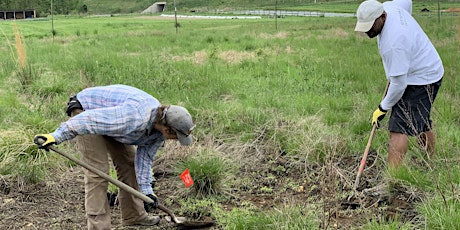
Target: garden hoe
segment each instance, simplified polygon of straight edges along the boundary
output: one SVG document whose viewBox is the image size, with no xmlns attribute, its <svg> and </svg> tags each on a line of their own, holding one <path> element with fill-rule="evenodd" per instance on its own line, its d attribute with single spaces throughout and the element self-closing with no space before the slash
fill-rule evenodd
<svg viewBox="0 0 460 230">
<path fill-rule="evenodd" d="M 359 166 L 357 174 L 353 188 L 353 193 L 348 199 L 349 201 L 352 196 L 353 196 L 359 185 L 361 175 L 364 169 L 365 163 L 366 165 L 367 158 L 371 145 L 375 132 L 377 128 L 377 124 L 374 124 L 365 150 Z M 387 84 L 384 93 L 382 97 L 383 99 L 386 95 L 390 82 L 387 82 Z"/>
<path fill-rule="evenodd" d="M 150 198 L 142 193 L 138 191 L 126 184 L 118 180 L 113 178 L 107 174 L 92 166 L 70 155 L 59 150 L 53 146 L 49 146 L 49 149 L 65 157 L 99 176 L 116 185 L 116 186 L 147 202 L 153 203 L 154 201 Z M 160 203 L 158 208 L 168 214 L 175 223 L 182 226 L 187 227 L 193 227 L 197 228 L 202 227 L 208 227 L 213 225 L 216 223 L 213 221 L 200 221 L 190 220 L 184 217 L 178 217 L 169 209 Z M 42 140 L 38 140 L 40 141 L 45 142 Z"/>
</svg>

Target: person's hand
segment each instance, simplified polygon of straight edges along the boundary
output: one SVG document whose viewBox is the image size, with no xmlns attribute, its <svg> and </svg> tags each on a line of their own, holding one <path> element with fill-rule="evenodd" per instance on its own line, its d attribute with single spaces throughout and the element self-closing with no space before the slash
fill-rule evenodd
<svg viewBox="0 0 460 230">
<path fill-rule="evenodd" d="M 154 201 L 153 203 L 147 202 L 144 201 L 144 209 L 147 211 L 145 212 L 150 212 L 154 210 L 155 209 L 157 209 L 159 204 L 157 196 L 154 194 L 148 194 L 147 196 L 153 200 Z"/>
<path fill-rule="evenodd" d="M 383 110 L 380 105 L 379 105 L 377 109 L 374 112 L 372 118 L 372 125 L 376 125 L 377 128 L 381 127 L 380 126 L 379 122 L 384 118 L 387 112 L 387 110 Z"/>
<path fill-rule="evenodd" d="M 49 150 L 49 146 L 56 144 L 55 138 L 50 134 L 39 134 L 34 137 L 34 142 L 38 147 L 38 148 L 47 150 L 48 152 Z"/>
</svg>

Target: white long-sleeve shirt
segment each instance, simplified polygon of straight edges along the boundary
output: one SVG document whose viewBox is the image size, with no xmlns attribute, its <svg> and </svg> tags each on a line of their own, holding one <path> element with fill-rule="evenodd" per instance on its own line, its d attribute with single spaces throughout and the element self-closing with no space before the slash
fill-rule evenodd
<svg viewBox="0 0 460 230">
<path fill-rule="evenodd" d="M 377 38 L 379 51 L 381 56 L 387 79 L 389 80 L 390 84 L 386 95 L 380 104 L 382 109 L 389 110 L 400 100 L 403 95 L 407 85 L 427 85 L 439 81 L 445 72 L 439 55 L 429 39 L 417 22 L 411 15 L 412 9 L 412 2 L 409 0 L 395 0 L 382 3 L 387 16 L 383 29 Z"/>
</svg>

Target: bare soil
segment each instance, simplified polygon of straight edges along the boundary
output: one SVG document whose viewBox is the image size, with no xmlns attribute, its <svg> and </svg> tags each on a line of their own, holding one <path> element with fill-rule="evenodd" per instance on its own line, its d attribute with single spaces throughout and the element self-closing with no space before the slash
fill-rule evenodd
<svg viewBox="0 0 460 230">
<path fill-rule="evenodd" d="M 333 157 L 324 160 L 322 164 L 310 163 L 282 153 L 271 154 L 260 149 L 254 150 L 248 148 L 237 177 L 248 179 L 252 183 L 243 185 L 235 185 L 228 191 L 232 198 L 222 202 L 225 211 L 241 206 L 242 201 L 248 202 L 265 211 L 286 203 L 298 205 L 316 203 L 320 229 L 354 229 L 368 222 L 372 218 L 383 220 L 395 218 L 403 222 L 416 222 L 418 215 L 414 207 L 421 199 L 423 195 L 417 191 L 410 190 L 401 185 L 383 183 L 382 178 L 385 161 L 377 157 L 375 150 L 369 154 L 367 166 L 362 176 L 358 194 L 351 192 L 361 154 L 356 152 L 355 157 Z M 81 167 L 74 167 L 60 175 L 56 175 L 50 180 L 37 184 L 26 184 L 7 177 L 0 177 L 0 229 L 86 229 L 84 206 L 83 174 Z M 172 170 L 171 165 L 175 158 L 168 154 L 156 158 L 155 171 L 160 202 L 164 199 L 184 196 L 184 190 L 178 182 L 178 176 Z M 154 214 L 162 216 L 160 224 L 151 228 L 139 227 L 122 227 L 119 207 L 115 206 L 112 210 L 112 225 L 114 229 L 182 229 L 165 219 L 166 213 L 158 211 Z M 167 204 L 173 210 L 180 210 L 180 203 Z M 217 221 L 216 225 L 206 229 L 224 229 Z M 261 192 L 263 187 L 272 189 L 271 192 Z M 200 217 L 209 220 L 213 217 Z M 198 217 L 204 214 L 196 213 Z M 182 157 L 178 153 L 175 157 Z M 225 151 L 225 147 L 219 149 Z"/>
</svg>

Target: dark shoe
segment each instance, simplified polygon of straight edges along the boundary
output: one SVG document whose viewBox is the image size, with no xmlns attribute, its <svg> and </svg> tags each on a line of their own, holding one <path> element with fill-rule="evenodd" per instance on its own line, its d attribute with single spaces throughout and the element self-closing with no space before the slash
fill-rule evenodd
<svg viewBox="0 0 460 230">
<path fill-rule="evenodd" d="M 145 218 L 141 219 L 129 224 L 125 224 L 128 226 L 135 226 L 133 225 L 142 226 L 152 226 L 158 224 L 160 220 L 160 217 L 158 216 L 153 216 L 147 215 Z"/>
<path fill-rule="evenodd" d="M 117 205 L 118 202 L 117 197 L 117 193 L 115 193 L 107 192 L 107 197 L 110 207 L 112 207 L 116 205 Z"/>
</svg>

